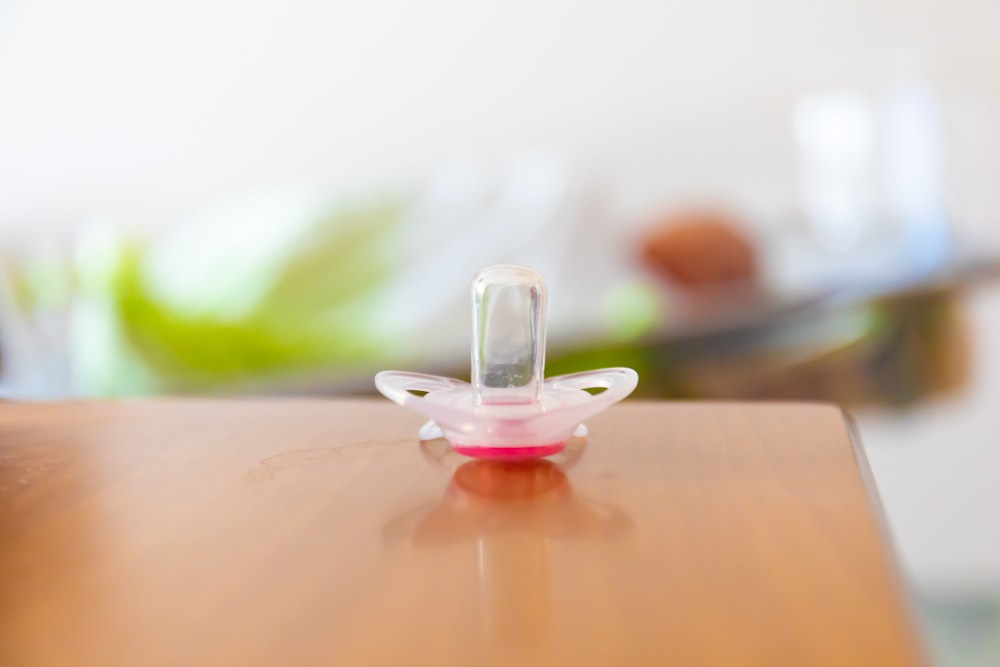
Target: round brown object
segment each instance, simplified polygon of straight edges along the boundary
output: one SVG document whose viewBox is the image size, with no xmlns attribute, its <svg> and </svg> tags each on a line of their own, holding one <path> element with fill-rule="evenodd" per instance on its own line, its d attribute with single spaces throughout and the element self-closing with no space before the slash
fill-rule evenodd
<svg viewBox="0 0 1000 667">
<path fill-rule="evenodd" d="M 728 216 L 715 213 L 687 213 L 672 217 L 650 232 L 643 241 L 643 258 L 653 270 L 684 286 L 693 287 L 740 283 L 754 280 L 757 275 L 757 260 L 755 250 L 750 240 Z"/>
</svg>

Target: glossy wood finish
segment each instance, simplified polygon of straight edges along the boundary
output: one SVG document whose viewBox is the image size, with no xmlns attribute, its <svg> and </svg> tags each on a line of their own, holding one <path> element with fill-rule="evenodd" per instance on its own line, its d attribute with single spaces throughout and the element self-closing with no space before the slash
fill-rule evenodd
<svg viewBox="0 0 1000 667">
<path fill-rule="evenodd" d="M 5 405 L 0 408 L 0 664 L 7 665 L 667 665 L 914 665 L 923 660 L 885 541 L 865 462 L 850 439 L 839 410 L 825 405 L 623 404 L 592 421 L 589 442 L 575 442 L 558 460 L 518 466 L 473 462 L 453 454 L 441 440 L 420 447 L 414 438 L 421 419 L 384 401 L 164 402 Z"/>
</svg>

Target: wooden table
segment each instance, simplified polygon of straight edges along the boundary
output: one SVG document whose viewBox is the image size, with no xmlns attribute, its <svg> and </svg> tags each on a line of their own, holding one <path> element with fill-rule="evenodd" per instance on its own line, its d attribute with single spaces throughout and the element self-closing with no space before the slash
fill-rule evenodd
<svg viewBox="0 0 1000 667">
<path fill-rule="evenodd" d="M 7 665 L 699 665 L 913 665 L 925 662 L 885 536 L 867 465 L 838 408 L 819 405 L 626 403 L 593 420 L 589 442 L 575 441 L 558 459 L 520 466 L 482 463 L 461 458 L 440 441 L 417 445 L 418 417 L 384 401 L 166 401 L 0 405 L 0 664 Z"/>
</svg>

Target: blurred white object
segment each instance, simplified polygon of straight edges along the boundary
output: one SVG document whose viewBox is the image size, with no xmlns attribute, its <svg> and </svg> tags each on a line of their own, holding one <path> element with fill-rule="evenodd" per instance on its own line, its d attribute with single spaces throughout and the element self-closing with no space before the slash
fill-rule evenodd
<svg viewBox="0 0 1000 667">
<path fill-rule="evenodd" d="M 797 104 L 794 113 L 795 132 L 801 155 L 802 167 L 801 193 L 806 215 L 820 244 L 830 252 L 845 252 L 856 249 L 872 226 L 874 213 L 871 172 L 874 151 L 875 119 L 870 103 L 861 93 L 837 92 L 806 97 Z"/>
<path fill-rule="evenodd" d="M 937 268 L 953 254 L 951 225 L 946 215 L 943 188 L 943 134 L 938 101 L 931 89 L 917 78 L 898 78 L 889 83 L 879 100 L 860 92 L 839 92 L 815 95 L 801 99 L 794 110 L 794 126 L 801 159 L 801 193 L 803 206 L 817 245 L 830 256 L 825 259 L 834 272 L 860 274 L 870 279 L 897 279 Z"/>
<path fill-rule="evenodd" d="M 940 263 L 952 251 L 950 229 L 945 211 L 943 188 L 942 128 L 938 102 L 929 87 L 918 80 L 901 80 L 889 87 L 884 98 L 881 128 L 881 184 L 886 216 L 900 234 L 907 260 L 922 268 L 930 268 Z"/>
</svg>

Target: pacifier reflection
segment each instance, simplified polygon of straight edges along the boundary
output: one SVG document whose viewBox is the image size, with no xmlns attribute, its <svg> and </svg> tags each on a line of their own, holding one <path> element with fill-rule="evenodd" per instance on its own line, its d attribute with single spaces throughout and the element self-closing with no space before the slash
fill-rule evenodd
<svg viewBox="0 0 1000 667">
<path fill-rule="evenodd" d="M 631 530 L 631 522 L 617 508 L 577 495 L 565 472 L 579 460 L 587 444 L 584 439 L 573 439 L 559 458 L 512 462 L 459 459 L 444 439 L 420 443 L 425 457 L 454 471 L 444 496 L 437 502 L 406 513 L 386 527 L 387 537 L 406 540 L 415 547 L 428 548 L 474 543 L 478 578 L 479 607 L 484 630 L 498 640 L 526 647 L 540 642 L 550 629 L 553 576 L 549 554 L 552 540 L 614 540 Z"/>
</svg>

